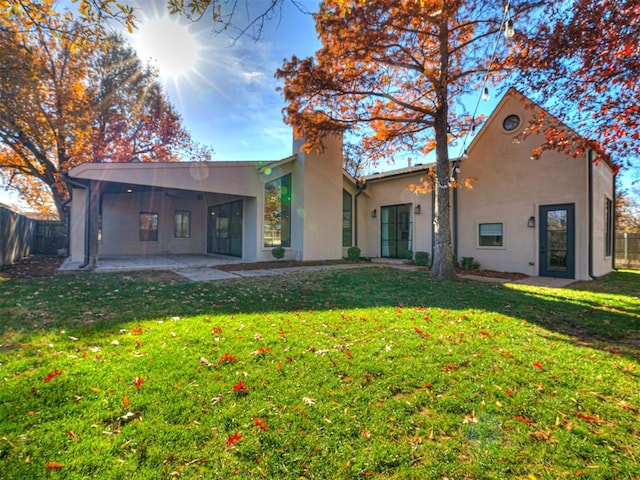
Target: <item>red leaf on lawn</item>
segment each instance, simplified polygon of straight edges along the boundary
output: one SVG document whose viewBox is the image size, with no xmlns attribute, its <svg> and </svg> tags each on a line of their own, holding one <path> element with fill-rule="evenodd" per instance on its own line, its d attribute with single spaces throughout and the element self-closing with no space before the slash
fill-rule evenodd
<svg viewBox="0 0 640 480">
<path fill-rule="evenodd" d="M 244 384 L 242 380 L 240 380 L 239 382 L 232 387 L 234 391 L 247 391 L 248 389 L 248 387 Z"/>
<path fill-rule="evenodd" d="M 222 333 L 222 327 L 217 326 L 213 326 L 211 329 L 211 333 L 214 335 L 218 335 Z"/>
<path fill-rule="evenodd" d="M 253 417 L 254 425 L 254 426 L 259 428 L 264 431 L 268 431 L 268 426 L 264 418 Z"/>
<path fill-rule="evenodd" d="M 48 470 L 55 470 L 64 468 L 64 465 L 54 461 L 52 461 L 47 463 L 46 468 Z"/>
<path fill-rule="evenodd" d="M 577 416 L 582 419 L 588 422 L 592 423 L 597 422 L 597 418 L 595 417 L 585 415 L 581 413 L 578 413 Z"/>
<path fill-rule="evenodd" d="M 512 396 L 513 392 L 510 389 L 506 389 L 505 392 L 506 395 L 508 396 Z"/>
<path fill-rule="evenodd" d="M 484 330 L 482 330 L 479 332 L 481 336 L 485 336 L 489 337 L 491 336 L 489 332 Z"/>
<path fill-rule="evenodd" d="M 134 335 L 140 335 L 144 332 L 143 331 L 141 327 L 137 327 L 137 328 L 132 329 L 131 333 Z"/>
<path fill-rule="evenodd" d="M 128 410 L 130 407 L 130 400 L 128 394 L 125 394 L 122 400 L 123 406 Z"/>
<path fill-rule="evenodd" d="M 420 329 L 416 327 L 414 327 L 414 331 L 418 334 L 423 338 L 427 338 L 430 337 L 430 334 L 426 332 L 425 332 Z"/>
<path fill-rule="evenodd" d="M 77 440 L 77 436 L 73 431 L 69 430 L 66 433 L 68 437 L 72 440 Z"/>
<path fill-rule="evenodd" d="M 542 364 L 538 362 L 533 362 L 533 366 L 538 369 L 543 370 L 544 368 Z"/>
<path fill-rule="evenodd" d="M 234 435 L 226 440 L 225 443 L 227 445 L 233 446 L 236 442 L 240 441 L 240 440 L 243 436 L 236 431 Z"/>
<path fill-rule="evenodd" d="M 62 373 L 62 368 L 61 370 L 57 370 L 55 368 L 53 373 L 48 373 L 47 375 L 43 380 L 43 382 L 49 382 L 54 378 L 58 376 Z"/>
<path fill-rule="evenodd" d="M 141 376 L 136 376 L 134 382 L 136 389 L 137 390 L 141 387 L 144 382 L 144 381 Z"/>
<path fill-rule="evenodd" d="M 219 362 L 230 362 L 238 360 L 236 359 L 238 358 L 226 352 L 219 358 Z"/>
<path fill-rule="evenodd" d="M 522 415 L 517 415 L 514 417 L 515 419 L 527 424 L 531 424 L 532 422 L 529 418 L 521 416 Z"/>
</svg>

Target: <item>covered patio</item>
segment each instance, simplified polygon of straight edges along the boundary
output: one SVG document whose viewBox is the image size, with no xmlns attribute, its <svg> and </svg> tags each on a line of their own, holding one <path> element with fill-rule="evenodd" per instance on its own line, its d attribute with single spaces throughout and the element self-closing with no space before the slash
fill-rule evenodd
<svg viewBox="0 0 640 480">
<path fill-rule="evenodd" d="M 99 256 L 97 267 L 92 272 L 120 272 L 150 270 L 178 270 L 212 268 L 232 263 L 244 263 L 239 258 L 220 255 L 200 254 L 143 254 L 139 255 L 111 255 Z M 88 268 L 80 269 L 82 262 L 74 261 L 69 256 L 60 268 L 60 273 L 71 272 L 88 271 Z"/>
</svg>

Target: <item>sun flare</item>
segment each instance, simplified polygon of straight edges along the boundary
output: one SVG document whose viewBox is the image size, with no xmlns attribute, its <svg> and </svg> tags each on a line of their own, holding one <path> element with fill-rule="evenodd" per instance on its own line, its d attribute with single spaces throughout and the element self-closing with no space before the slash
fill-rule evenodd
<svg viewBox="0 0 640 480">
<path fill-rule="evenodd" d="M 191 27 L 165 15 L 161 17 L 143 20 L 140 24 L 138 29 L 133 36 L 133 46 L 143 62 L 149 61 L 158 68 L 160 75 L 174 79 L 182 76 L 186 76 L 195 71 L 201 47 L 195 34 L 190 31 Z"/>
</svg>

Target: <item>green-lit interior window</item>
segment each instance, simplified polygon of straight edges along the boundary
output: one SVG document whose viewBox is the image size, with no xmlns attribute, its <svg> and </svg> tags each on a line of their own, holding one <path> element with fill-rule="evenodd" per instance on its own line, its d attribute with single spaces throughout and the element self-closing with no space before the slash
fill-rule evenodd
<svg viewBox="0 0 640 480">
<path fill-rule="evenodd" d="M 342 247 L 348 247 L 352 246 L 352 213 L 353 209 L 352 202 L 352 195 L 344 189 L 343 192 L 343 213 L 342 218 L 343 222 L 342 229 Z"/>
<path fill-rule="evenodd" d="M 265 184 L 264 227 L 264 247 L 291 247 L 291 173 Z"/>
</svg>

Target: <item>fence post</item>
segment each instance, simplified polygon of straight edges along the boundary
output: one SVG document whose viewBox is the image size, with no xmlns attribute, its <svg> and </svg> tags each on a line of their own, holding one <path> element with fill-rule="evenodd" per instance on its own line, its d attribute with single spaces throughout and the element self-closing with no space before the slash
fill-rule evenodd
<svg viewBox="0 0 640 480">
<path fill-rule="evenodd" d="M 624 232 L 623 236 L 624 240 L 624 256 L 625 264 L 628 264 L 628 247 L 627 232 Z"/>
</svg>

